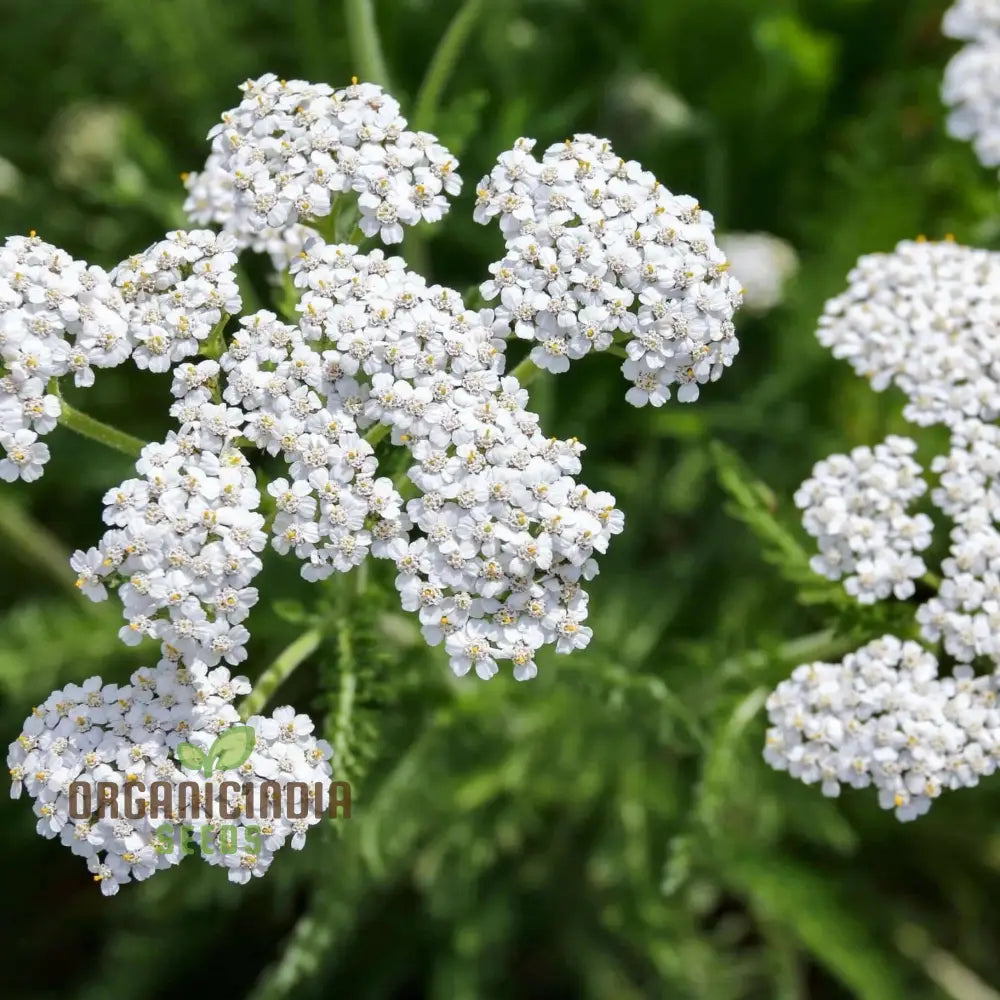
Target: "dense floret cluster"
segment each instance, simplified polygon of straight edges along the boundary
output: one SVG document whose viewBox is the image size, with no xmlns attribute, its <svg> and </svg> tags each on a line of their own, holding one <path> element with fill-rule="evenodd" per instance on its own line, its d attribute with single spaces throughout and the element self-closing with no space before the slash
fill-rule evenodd
<svg viewBox="0 0 1000 1000">
<path fill-rule="evenodd" d="M 993 771 L 1000 756 L 1000 733 L 994 707 L 1000 668 L 1000 430 L 991 422 L 1000 415 L 1000 255 L 946 243 L 902 242 L 893 253 L 864 256 L 849 276 L 849 290 L 828 302 L 818 329 L 819 340 L 880 390 L 894 383 L 907 397 L 903 415 L 917 425 L 942 424 L 949 430 L 949 451 L 932 459 L 930 501 L 950 523 L 950 543 L 937 580 L 919 555 L 932 545 L 932 518 L 907 509 L 927 491 L 912 439 L 894 435 L 873 449 L 864 447 L 820 461 L 795 496 L 807 531 L 819 542 L 811 568 L 830 579 L 843 579 L 846 591 L 864 605 L 891 597 L 907 601 L 921 588 L 933 592 L 914 607 L 914 634 L 927 644 L 938 644 L 958 666 L 951 677 L 938 678 L 938 660 L 919 643 L 886 636 L 835 664 L 818 663 L 802 665 L 770 698 L 767 761 L 808 783 L 822 781 L 827 794 L 836 794 L 842 784 L 877 787 L 881 805 L 905 820 L 923 814 L 942 789 L 967 786 Z M 991 676 L 975 677 L 970 665 L 986 661 L 994 671 Z"/>
<path fill-rule="evenodd" d="M 491 277 L 481 288 L 487 300 L 498 298 L 497 319 L 504 324 L 504 333 L 536 342 L 530 357 L 537 366 L 558 373 L 592 350 L 608 350 L 618 337 L 627 347 L 622 373 L 633 386 L 625 396 L 632 405 L 663 405 L 675 384 L 680 402 L 697 400 L 700 385 L 718 379 L 739 350 L 732 319 L 743 293 L 739 282 L 728 274 L 726 256 L 715 244 L 712 216 L 691 197 L 672 194 L 637 163 L 619 158 L 605 139 L 578 134 L 568 141 L 548 147 L 540 161 L 533 156 L 534 139 L 519 139 L 478 187 L 475 219 L 484 224 L 497 217 L 506 244 L 505 257 L 490 267 Z"/>
<path fill-rule="evenodd" d="M 885 636 L 847 655 L 841 663 L 811 663 L 800 666 L 770 696 L 767 703 L 770 722 L 764 759 L 807 784 L 821 783 L 824 795 L 837 796 L 842 786 L 876 789 L 881 807 L 893 810 L 899 820 L 911 820 L 925 813 L 942 791 L 973 786 L 996 769 L 1000 745 L 1000 710 L 997 706 L 998 681 L 995 676 L 974 677 L 970 668 L 958 668 L 952 676 L 939 678 L 936 658 L 918 643 Z"/>
<path fill-rule="evenodd" d="M 518 681 L 535 677 L 541 648 L 567 654 L 589 643 L 587 584 L 624 520 L 611 495 L 580 483 L 582 442 L 545 436 L 521 378 L 507 372 L 507 338 L 538 341 L 530 359 L 554 372 L 594 348 L 622 353 L 631 403 L 661 405 L 676 384 L 680 401 L 697 399 L 699 385 L 717 379 L 739 350 L 732 320 L 742 292 L 713 236 L 713 218 L 691 198 L 671 194 L 636 163 L 618 158 L 605 140 L 581 134 L 534 160 L 529 139 L 504 155 L 479 192 L 476 219 L 498 217 L 508 250 L 481 291 L 500 300 L 496 309 L 471 310 L 458 292 L 429 282 L 366 241 L 399 244 L 405 227 L 441 219 L 461 186 L 455 158 L 429 134 L 408 129 L 397 102 L 375 85 L 356 83 L 341 89 L 268 75 L 242 84 L 243 99 L 210 131 L 211 149 L 203 170 L 185 176 L 187 217 L 204 229 L 173 232 L 108 272 L 88 266 L 33 236 L 9 239 L 0 257 L 0 479 L 36 479 L 50 454 L 39 438 L 62 421 L 136 456 L 135 473 L 104 495 L 104 537 L 70 559 L 81 593 L 98 602 L 114 593 L 126 619 L 118 634 L 125 644 L 158 643 L 159 660 L 120 689 L 96 679 L 55 692 L 30 719 L 9 753 L 14 795 L 24 787 L 35 800 L 40 830 L 84 855 L 106 894 L 179 860 L 156 847 L 152 822 L 94 815 L 69 822 L 69 783 L 112 783 L 121 802 L 154 777 L 175 785 L 239 717 L 232 701 L 250 686 L 228 670 L 245 662 L 264 549 L 297 558 L 304 579 L 318 582 L 375 558 L 393 561 L 401 607 L 417 615 L 427 644 L 443 645 L 453 672 L 489 679 L 508 661 Z M 68 407 L 58 394 L 59 377 L 89 387 L 96 369 L 130 361 L 145 372 L 171 374 L 173 427 L 160 442 L 145 445 Z M 282 708 L 270 719 L 253 716 L 254 749 L 238 774 L 247 782 L 299 780 L 330 784 L 329 747 L 312 739 L 309 719 Z M 210 855 L 236 882 L 264 872 L 285 839 L 301 847 L 308 820 L 262 825 L 259 849 Z M 242 314 L 238 255 L 244 248 L 267 253 L 275 267 L 279 310 Z M 206 808 L 185 820 L 219 835 L 218 817 Z"/>
<path fill-rule="evenodd" d="M 306 240 L 308 223 L 330 216 L 341 194 L 356 193 L 361 233 L 389 244 L 401 242 L 404 226 L 440 220 L 449 208 L 447 197 L 457 195 L 461 187 L 456 160 L 430 133 L 409 131 L 397 102 L 376 85 L 355 83 L 343 90 L 298 80 L 286 81 L 269 74 L 241 85 L 244 99 L 211 130 L 212 152 L 202 172 L 185 177 L 189 197 L 184 209 L 198 222 L 220 224 L 242 245 L 269 252 L 277 264 L 291 259 Z"/>
<path fill-rule="evenodd" d="M 949 242 L 902 241 L 893 252 L 864 255 L 848 276 L 848 289 L 827 303 L 818 331 L 818 340 L 836 356 L 847 360 L 878 392 L 894 384 L 908 397 L 903 416 L 917 425 L 950 424 L 972 417 L 992 421 L 1000 415 L 1000 254 Z"/>
<path fill-rule="evenodd" d="M 803 509 L 803 524 L 809 534 L 817 539 L 820 553 L 811 560 L 812 569 L 831 580 L 845 579 L 845 590 L 863 604 L 894 596 L 902 600 L 914 594 L 914 581 L 927 572 L 924 562 L 917 554 L 930 546 L 933 525 L 927 514 L 908 515 L 908 507 L 927 490 L 918 464 L 911 457 L 917 446 L 909 438 L 891 436 L 873 449 L 859 446 L 848 455 L 833 455 L 817 464 L 794 498 L 797 506 Z"/>
<path fill-rule="evenodd" d="M 191 666 L 136 670 L 128 685 L 103 684 L 99 676 L 55 691 L 29 716 L 8 754 L 13 798 L 25 791 L 33 799 L 39 835 L 57 839 L 84 859 L 105 896 L 115 894 L 121 884 L 145 878 L 184 859 L 179 840 L 165 839 L 163 824 L 193 826 L 203 860 L 226 867 L 230 881 L 245 882 L 266 872 L 276 851 L 287 842 L 301 849 L 307 828 L 320 820 L 315 808 L 304 809 L 302 817 L 247 815 L 242 806 L 248 792 L 258 797 L 263 781 L 274 781 L 281 790 L 291 782 L 304 782 L 315 796 L 327 797 L 331 781 L 330 745 L 313 737 L 311 720 L 281 707 L 268 718 L 253 716 L 245 723 L 252 731 L 252 749 L 242 765 L 210 771 L 211 786 L 199 779 L 197 800 L 182 796 L 180 786 L 200 775 L 179 761 L 179 748 L 187 743 L 207 753 L 222 732 L 241 722 L 232 700 L 251 689 L 246 677 L 232 677 L 224 666 L 211 670 L 196 660 Z M 222 824 L 237 828 L 234 850 L 222 850 L 219 841 Z M 249 826 L 258 826 L 259 849 L 247 847 Z M 168 794 L 158 797 L 153 788 L 157 782 Z"/>
<path fill-rule="evenodd" d="M 1000 8 L 995 0 L 958 0 L 946 13 L 943 22 L 943 31 L 948 36 L 963 40 L 965 44 L 953 57 L 946 68 L 942 89 L 942 100 L 953 109 L 948 119 L 948 131 L 956 138 L 971 141 L 982 165 L 993 167 L 1000 165 L 1000 35 Z"/>
</svg>

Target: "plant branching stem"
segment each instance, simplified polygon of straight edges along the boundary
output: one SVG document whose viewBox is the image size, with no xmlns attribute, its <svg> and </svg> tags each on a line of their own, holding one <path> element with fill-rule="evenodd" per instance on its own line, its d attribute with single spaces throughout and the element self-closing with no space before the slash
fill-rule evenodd
<svg viewBox="0 0 1000 1000">
<path fill-rule="evenodd" d="M 345 0 L 344 15 L 351 56 L 357 69 L 357 73 L 363 82 L 379 84 L 387 90 L 391 90 L 388 70 L 382 48 L 375 17 L 374 0 Z"/>
<path fill-rule="evenodd" d="M 81 435 L 134 458 L 138 458 L 147 443 L 140 439 L 96 419 L 76 409 L 60 397 L 61 412 L 59 419 L 60 424 Z M 59 395 L 58 386 L 53 390 Z"/>
<path fill-rule="evenodd" d="M 485 5 L 483 0 L 465 0 L 452 19 L 433 55 L 415 101 L 412 127 L 419 131 L 433 131 L 445 87 L 459 57 Z"/>
<path fill-rule="evenodd" d="M 272 663 L 255 682 L 253 691 L 242 702 L 239 709 L 241 717 L 244 721 L 251 716 L 260 713 L 275 692 L 297 667 L 316 651 L 322 641 L 323 633 L 319 627 L 314 627 L 303 633 L 280 653 Z"/>
</svg>

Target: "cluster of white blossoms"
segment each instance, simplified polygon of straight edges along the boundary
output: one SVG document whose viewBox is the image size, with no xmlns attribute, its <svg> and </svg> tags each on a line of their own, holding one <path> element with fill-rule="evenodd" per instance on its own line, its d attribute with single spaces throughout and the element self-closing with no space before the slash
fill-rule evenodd
<svg viewBox="0 0 1000 1000">
<path fill-rule="evenodd" d="M 137 367 L 159 373 L 167 372 L 175 364 L 198 353 L 213 330 L 224 318 L 239 313 L 242 307 L 235 270 L 237 260 L 235 239 L 227 234 L 217 234 L 210 230 L 173 231 L 143 252 L 125 260 L 113 272 L 112 277 L 126 304 L 133 357 Z"/>
<path fill-rule="evenodd" d="M 190 196 L 185 208 L 196 220 L 221 224 L 243 246 L 264 247 L 276 260 L 289 259 L 305 234 L 298 224 L 329 216 L 339 195 L 356 192 L 362 233 L 390 244 L 402 241 L 403 227 L 441 219 L 449 207 L 446 195 L 458 195 L 461 185 L 455 158 L 428 133 L 409 131 L 396 101 L 375 84 L 353 84 L 343 89 L 297 80 L 285 81 L 268 74 L 240 85 L 245 97 L 209 132 L 213 151 L 203 171 L 186 179 Z"/>
<path fill-rule="evenodd" d="M 132 354 L 127 315 L 118 290 L 105 270 L 77 260 L 34 235 L 8 238 L 0 250 L 0 447 L 4 456 L 0 463 L 0 479 L 32 481 L 40 477 L 50 456 L 48 447 L 38 439 L 55 428 L 61 411 L 59 397 L 50 390 L 50 381 L 72 373 L 76 386 L 91 386 L 94 381 L 93 369 L 118 365 Z"/>
<path fill-rule="evenodd" d="M 318 345 L 315 352 L 304 342 L 291 350 L 331 411 L 356 415 L 359 426 L 389 425 L 393 443 L 405 446 L 415 460 L 407 475 L 421 495 L 407 502 L 403 518 L 394 495 L 385 494 L 380 514 L 387 523 L 377 555 L 394 559 L 399 573 L 396 581 L 405 609 L 419 613 L 425 638 L 433 645 L 444 641 L 453 670 L 462 675 L 471 669 L 485 679 L 496 673 L 498 660 L 511 660 L 518 680 L 535 676 L 534 653 L 545 644 L 565 653 L 585 645 L 592 634 L 584 624 L 588 599 L 580 584 L 598 572 L 594 555 L 605 551 L 612 535 L 622 530 L 623 518 L 610 494 L 591 491 L 572 478 L 580 469 L 581 443 L 544 437 L 516 378 L 502 376 L 504 357 L 494 336 L 492 311 L 468 311 L 459 295 L 407 271 L 402 259 L 359 253 L 353 245 L 328 246 L 317 239 L 293 265 L 294 281 L 302 290 L 302 338 Z M 419 529 L 420 537 L 409 537 L 410 525 Z"/>
<path fill-rule="evenodd" d="M 262 782 L 276 782 L 281 790 L 291 782 L 304 782 L 313 796 L 327 797 L 332 773 L 329 744 L 312 736 L 312 722 L 288 708 L 279 708 L 268 718 L 253 716 L 245 723 L 253 732 L 252 751 L 241 766 L 212 770 L 208 779 L 179 762 L 178 746 L 187 742 L 207 752 L 220 734 L 241 721 L 232 700 L 250 691 L 250 683 L 221 667 L 210 670 L 203 663 L 136 670 L 129 685 L 104 685 L 98 676 L 53 692 L 29 717 L 7 753 L 12 798 L 26 791 L 33 800 L 39 835 L 59 841 L 85 860 L 104 895 L 114 895 L 124 883 L 145 878 L 184 859 L 178 828 L 166 834 L 163 824 L 193 826 L 204 861 L 227 867 L 229 880 L 242 883 L 267 871 L 276 850 L 288 841 L 294 849 L 302 847 L 307 828 L 319 821 L 320 811 L 310 806 L 300 820 L 283 815 L 266 818 L 260 808 Z M 235 849 L 221 850 L 220 829 L 225 825 L 236 827 Z M 185 798 L 181 784 L 197 778 L 197 799 Z M 258 819 L 243 808 L 248 793 L 256 796 Z M 247 835 L 252 825 L 259 826 L 257 850 Z"/>
<path fill-rule="evenodd" d="M 941 562 L 942 581 L 937 595 L 917 610 L 917 618 L 924 636 L 931 641 L 942 643 L 946 652 L 959 662 L 968 663 L 979 657 L 987 657 L 1000 669 L 1000 533 L 997 529 L 1000 514 L 1000 428 L 977 421 L 969 421 L 954 430 L 950 454 L 936 458 L 932 467 L 939 476 L 939 486 L 931 493 L 935 504 L 953 520 L 948 557 Z"/>
<path fill-rule="evenodd" d="M 54 693 L 27 721 L 8 758 L 16 796 L 24 787 L 34 799 L 40 830 L 85 857 L 106 894 L 178 861 L 181 853 L 162 849 L 150 819 L 124 812 L 139 784 L 188 780 L 196 759 L 211 771 L 215 744 L 240 720 L 232 701 L 250 685 L 228 672 L 247 658 L 248 622 L 265 546 L 296 556 L 308 581 L 351 570 L 370 556 L 393 561 L 402 608 L 417 614 L 427 643 L 444 646 L 452 670 L 488 679 L 508 660 L 518 681 L 536 676 L 539 649 L 568 653 L 589 643 L 587 583 L 624 519 L 612 496 L 580 484 L 582 442 L 546 437 L 518 379 L 505 373 L 507 337 L 538 341 L 531 358 L 550 371 L 621 338 L 630 403 L 661 405 L 677 384 L 679 400 L 691 401 L 730 364 L 738 349 L 732 321 L 742 293 L 713 237 L 713 220 L 692 198 L 674 196 L 636 163 L 619 159 L 604 140 L 580 135 L 534 160 L 529 139 L 504 155 L 479 192 L 478 221 L 498 216 L 508 251 L 482 292 L 501 299 L 497 309 L 470 310 L 459 294 L 408 271 L 402 259 L 334 240 L 401 242 L 405 226 L 440 220 L 461 188 L 456 159 L 430 134 L 408 130 L 397 102 L 371 83 L 335 88 L 267 75 L 243 84 L 243 100 L 210 132 L 211 150 L 203 171 L 185 176 L 187 214 L 200 229 L 174 232 L 105 274 L 32 237 L 7 240 L 0 262 L 0 479 L 37 478 L 49 452 L 38 439 L 62 414 L 54 380 L 72 373 L 78 387 L 92 384 L 95 369 L 132 361 L 141 369 L 172 375 L 174 430 L 161 442 L 143 446 L 132 476 L 104 496 L 105 533 L 97 545 L 71 557 L 80 591 L 94 601 L 115 593 L 124 610 L 120 639 L 132 646 L 149 637 L 160 645 L 160 660 L 121 688 L 92 680 Z M 249 720 L 255 743 L 232 776 L 242 784 L 179 818 L 220 844 L 228 814 L 259 845 L 206 855 L 239 883 L 264 872 L 281 844 L 299 847 L 317 816 L 255 821 L 245 806 L 248 784 L 304 782 L 318 794 L 331 783 L 330 747 L 312 737 L 312 722 L 288 708 Z M 266 252 L 298 298 L 296 320 L 264 310 L 242 317 L 236 255 L 245 248 Z M 70 816 L 72 783 L 111 786 L 121 815 Z M 375 447 L 387 435 L 403 460 L 381 477 Z"/>
<path fill-rule="evenodd" d="M 48 447 L 38 439 L 54 429 L 63 410 L 59 397 L 51 388 L 54 379 L 71 375 L 77 388 L 94 385 L 94 368 L 113 368 L 131 358 L 138 367 L 165 373 L 174 363 L 197 353 L 218 322 L 242 308 L 235 276 L 234 239 L 203 230 L 172 232 L 140 254 L 123 261 L 111 273 L 77 260 L 36 236 L 8 238 L 0 251 L 0 444 L 5 456 L 0 463 L 0 479 L 32 481 L 40 477 L 50 456 Z"/>
<path fill-rule="evenodd" d="M 264 227 L 256 230 L 250 223 L 252 209 L 242 200 L 238 200 L 233 176 L 222 167 L 222 155 L 212 151 L 201 171 L 181 174 L 188 194 L 182 209 L 191 221 L 199 225 L 217 224 L 234 239 L 240 249 L 249 249 L 256 253 L 267 253 L 276 272 L 287 271 L 291 261 L 317 233 L 315 229 L 300 222 L 281 227 Z"/>
<path fill-rule="evenodd" d="M 1000 254 L 949 242 L 902 241 L 893 252 L 863 255 L 848 276 L 848 289 L 828 302 L 819 324 L 818 338 L 836 357 L 846 359 L 858 374 L 869 379 L 877 392 L 895 384 L 908 397 L 903 416 L 919 425 L 942 423 L 950 425 L 970 417 L 994 421 L 1000 414 L 1000 357 L 998 353 L 1000 314 Z"/>
<path fill-rule="evenodd" d="M 849 455 L 833 455 L 819 462 L 795 495 L 795 503 L 803 512 L 803 523 L 807 532 L 817 540 L 820 552 L 810 560 L 812 569 L 830 580 L 844 579 L 845 591 L 866 605 L 892 596 L 905 600 L 915 592 L 914 582 L 928 571 L 919 553 L 931 545 L 933 524 L 927 514 L 908 515 L 907 507 L 927 491 L 920 467 L 911 457 L 917 447 L 911 439 L 892 435 L 873 449 L 863 446 L 854 448 Z"/>
<path fill-rule="evenodd" d="M 273 547 L 281 554 L 291 552 L 304 563 L 302 576 L 314 581 L 359 565 L 369 553 L 384 557 L 390 542 L 405 532 L 410 524 L 402 513 L 402 499 L 389 477 L 376 478 L 377 464 L 371 444 L 358 434 L 356 423 L 336 393 L 341 374 L 337 352 L 315 350 L 300 329 L 280 322 L 271 312 L 260 312 L 244 319 L 220 360 L 224 373 L 223 399 L 239 417 L 245 437 L 265 453 L 282 456 L 289 476 L 276 478 L 266 486 L 277 510 L 270 528 Z"/>
<path fill-rule="evenodd" d="M 244 424 L 242 411 L 214 401 L 204 383 L 219 371 L 214 361 L 178 368 L 173 391 L 181 397 L 171 410 L 181 421 L 180 432 L 170 432 L 164 443 L 146 445 L 135 467 L 141 478 L 130 479 L 105 494 L 104 522 L 110 526 L 97 547 L 74 553 L 71 564 L 78 574 L 77 585 L 91 600 L 104 600 L 109 586 L 117 589 L 127 623 L 118 634 L 126 644 L 135 645 L 148 635 L 160 641 L 164 663 L 240 664 L 246 657 L 245 643 L 250 634 L 242 623 L 259 596 L 250 584 L 263 565 L 258 555 L 267 542 L 264 517 L 257 511 L 260 501 L 254 474 L 245 456 L 232 444 Z"/>
<path fill-rule="evenodd" d="M 662 405 L 675 385 L 681 402 L 697 400 L 700 385 L 718 379 L 739 350 L 732 318 L 743 296 L 740 283 L 728 273 L 727 257 L 715 244 L 712 216 L 691 197 L 674 195 L 636 162 L 620 159 L 606 140 L 578 134 L 568 141 L 550 146 L 539 161 L 533 155 L 534 140 L 522 139 L 500 156 L 491 173 L 480 182 L 474 218 L 483 224 L 497 217 L 506 243 L 505 257 L 490 267 L 492 277 L 481 286 L 484 298 L 500 300 L 496 315 L 506 334 L 537 342 L 530 355 L 537 366 L 556 373 L 568 370 L 570 361 L 613 346 L 616 337 L 626 342 L 627 358 L 621 370 L 633 387 L 625 398 L 635 406 Z"/>
<path fill-rule="evenodd" d="M 251 582 L 262 566 L 258 554 L 267 543 L 303 561 L 303 576 L 312 581 L 358 566 L 368 555 L 394 560 L 403 609 L 419 614 L 424 636 L 432 646 L 444 642 L 453 671 L 488 678 L 508 659 L 518 680 L 535 676 L 535 652 L 546 644 L 567 653 L 588 643 L 586 582 L 598 573 L 596 559 L 624 524 L 612 496 L 577 483 L 583 444 L 544 437 L 516 378 L 502 376 L 504 356 L 492 331 L 493 313 L 467 310 L 460 296 L 407 271 L 402 260 L 314 239 L 293 264 L 294 281 L 302 290 L 300 324 L 292 327 L 265 310 L 244 318 L 219 359 L 175 366 L 172 414 L 181 425 L 164 443 L 146 446 L 136 467 L 138 475 L 106 493 L 104 520 L 110 527 L 99 545 L 72 558 L 82 592 L 99 601 L 116 588 L 127 623 L 119 634 L 129 644 L 151 635 L 161 642 L 163 662 L 239 664 L 246 656 L 246 619 L 258 596 Z M 390 477 L 379 477 L 373 447 L 358 430 L 382 424 L 413 459 L 408 478 L 419 495 L 405 501 Z M 237 441 L 283 459 L 286 472 L 266 485 L 275 510 L 269 523 L 258 510 L 261 499 L 252 470 Z"/>
<path fill-rule="evenodd" d="M 977 157 L 984 166 L 995 167 L 1000 165 L 1000 4 L 995 0 L 958 0 L 944 15 L 942 28 L 945 34 L 966 43 L 953 57 L 946 68 L 942 88 L 942 99 L 952 110 L 948 119 L 949 133 L 956 138 L 972 141 Z"/>
<path fill-rule="evenodd" d="M 927 490 L 909 438 L 891 437 L 874 449 L 862 448 L 820 462 L 795 496 L 807 531 L 819 540 L 820 554 L 810 562 L 814 570 L 834 580 L 849 575 L 844 586 L 860 602 L 913 597 L 918 577 L 937 591 L 915 607 L 916 632 L 923 643 L 939 645 L 958 666 L 951 677 L 938 678 L 938 660 L 919 643 L 887 636 L 846 657 L 842 664 L 806 663 L 775 691 L 767 705 L 771 721 L 765 758 L 807 783 L 822 781 L 826 794 L 837 794 L 842 784 L 877 787 L 881 805 L 907 820 L 922 814 L 941 790 L 969 786 L 993 771 L 1000 756 L 1000 719 L 995 708 L 1000 671 L 1000 429 L 992 423 L 1000 414 L 1000 255 L 952 243 L 902 242 L 892 254 L 867 254 L 849 275 L 849 290 L 828 302 L 817 332 L 820 341 L 881 391 L 893 383 L 907 396 L 903 416 L 916 425 L 944 424 L 950 436 L 949 452 L 935 456 L 930 467 L 937 479 L 929 499 L 951 523 L 950 543 L 937 584 L 917 554 L 931 545 L 932 519 L 906 509 Z M 978 661 L 992 665 L 991 675 L 976 677 L 971 666 Z M 965 4 L 963 13 L 972 18 L 974 5 Z"/>
<path fill-rule="evenodd" d="M 957 668 L 953 676 L 939 678 L 937 659 L 918 643 L 884 636 L 847 655 L 841 663 L 811 663 L 800 666 L 767 699 L 770 724 L 766 738 L 765 758 L 774 768 L 785 771 L 807 784 L 821 783 L 824 795 L 837 796 L 843 786 L 877 789 L 880 807 L 894 810 L 898 820 L 911 820 L 925 813 L 942 791 L 975 786 L 981 777 L 994 773 L 1000 753 L 1000 710 L 997 705 L 998 680 L 996 676 L 974 676 L 970 667 Z"/>
</svg>

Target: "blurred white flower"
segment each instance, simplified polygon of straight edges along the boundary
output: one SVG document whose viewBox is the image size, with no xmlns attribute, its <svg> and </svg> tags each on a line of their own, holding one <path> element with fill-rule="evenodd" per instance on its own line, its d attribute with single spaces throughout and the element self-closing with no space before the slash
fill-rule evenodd
<svg viewBox="0 0 1000 1000">
<path fill-rule="evenodd" d="M 21 188 L 22 181 L 22 177 L 20 172 L 14 164 L 0 156 L 0 198 L 16 196 Z"/>
<path fill-rule="evenodd" d="M 123 145 L 127 112 L 118 105 L 95 102 L 81 102 L 69 105 L 54 120 L 50 133 L 50 141 L 55 157 L 54 174 L 61 183 L 73 186 L 85 186 L 110 174 L 123 159 Z"/>
<path fill-rule="evenodd" d="M 744 292 L 743 306 L 750 313 L 764 313 L 770 311 L 783 301 L 787 282 L 795 275 L 799 266 L 798 256 L 790 244 L 772 234 L 764 232 L 732 232 L 720 234 L 717 238 L 718 245 L 730 261 L 732 275 L 742 283 Z"/>
<path fill-rule="evenodd" d="M 955 138 L 972 141 L 977 157 L 984 166 L 1000 166 L 1000 4 L 995 0 L 959 0 L 945 14 L 942 27 L 944 35 L 964 40 L 967 44 L 955 54 L 946 67 L 942 87 L 942 101 L 953 110 L 948 119 L 948 130 Z"/>
</svg>

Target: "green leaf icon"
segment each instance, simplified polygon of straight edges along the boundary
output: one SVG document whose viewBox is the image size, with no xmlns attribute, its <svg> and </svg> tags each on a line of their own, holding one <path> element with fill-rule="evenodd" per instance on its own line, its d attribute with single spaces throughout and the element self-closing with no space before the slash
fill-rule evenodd
<svg viewBox="0 0 1000 1000">
<path fill-rule="evenodd" d="M 234 726 L 219 735 L 212 745 L 204 761 L 204 772 L 209 778 L 215 769 L 227 770 L 241 766 L 250 756 L 253 750 L 256 738 L 254 729 L 249 726 Z"/>
<path fill-rule="evenodd" d="M 180 763 L 185 767 L 194 769 L 198 769 L 202 768 L 206 761 L 204 752 L 197 745 L 187 742 L 181 742 L 176 749 L 176 756 Z"/>
</svg>

